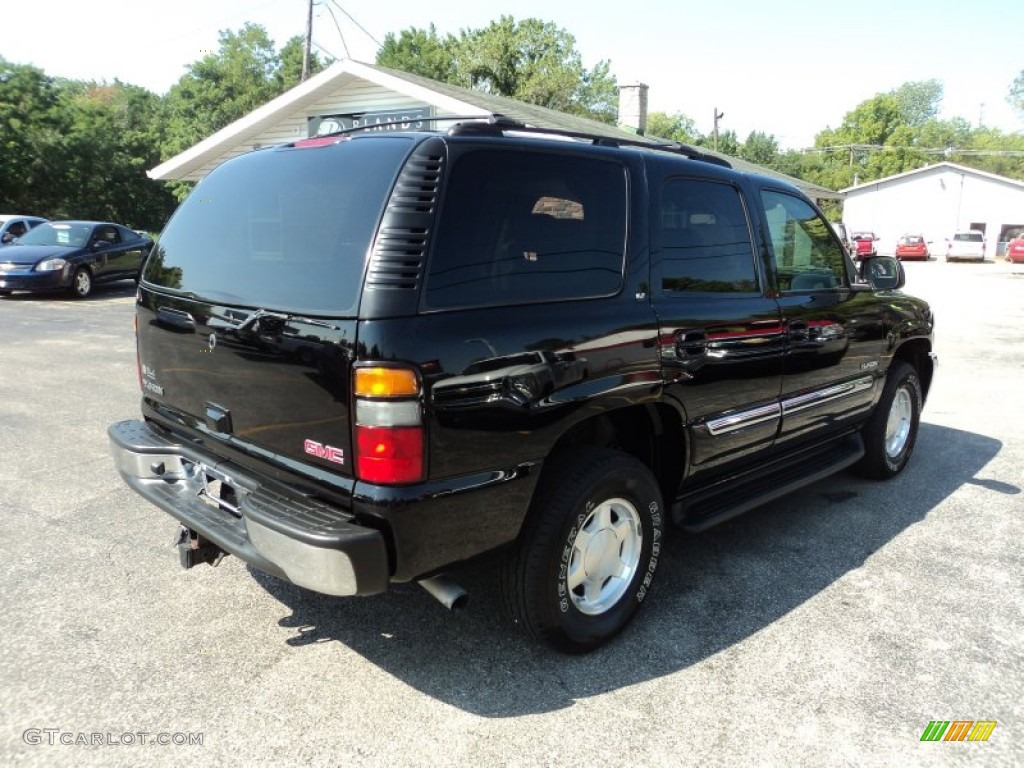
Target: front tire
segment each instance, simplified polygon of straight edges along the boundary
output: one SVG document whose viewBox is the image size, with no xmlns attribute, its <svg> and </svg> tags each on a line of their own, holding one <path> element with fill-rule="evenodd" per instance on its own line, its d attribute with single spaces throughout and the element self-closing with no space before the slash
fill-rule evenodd
<svg viewBox="0 0 1024 768">
<path fill-rule="evenodd" d="M 74 297 L 79 298 L 84 298 L 91 294 L 92 288 L 92 276 L 88 269 L 84 267 L 80 267 L 73 273 L 71 284 L 71 292 Z"/>
<path fill-rule="evenodd" d="M 503 565 L 502 586 L 505 607 L 512 619 L 536 639 L 569 654 L 591 651 L 611 639 L 627 625 L 648 594 L 660 556 L 664 519 L 661 491 L 648 468 L 632 456 L 605 448 L 584 447 L 567 456 L 553 458 L 547 465 L 519 540 Z"/>
<path fill-rule="evenodd" d="M 905 362 L 897 360 L 890 367 L 882 395 L 874 412 L 862 432 L 866 450 L 865 455 L 856 466 L 856 470 L 865 477 L 884 480 L 894 477 L 904 469 L 912 454 L 918 432 L 923 399 L 921 383 L 916 370 Z"/>
</svg>

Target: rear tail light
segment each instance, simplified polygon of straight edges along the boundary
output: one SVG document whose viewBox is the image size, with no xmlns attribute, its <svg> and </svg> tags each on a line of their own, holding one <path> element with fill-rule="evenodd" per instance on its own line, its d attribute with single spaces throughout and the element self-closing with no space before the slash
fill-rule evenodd
<svg viewBox="0 0 1024 768">
<path fill-rule="evenodd" d="M 356 475 L 361 480 L 383 484 L 406 484 L 423 480 L 425 473 L 424 449 L 425 445 L 423 417 L 420 399 L 421 387 L 419 376 L 414 369 L 387 367 L 355 368 L 353 388 L 355 405 L 354 447 Z"/>
</svg>

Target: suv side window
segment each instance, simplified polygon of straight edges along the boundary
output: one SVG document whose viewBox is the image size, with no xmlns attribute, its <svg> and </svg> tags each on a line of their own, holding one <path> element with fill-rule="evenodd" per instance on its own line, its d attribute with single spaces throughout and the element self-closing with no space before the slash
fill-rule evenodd
<svg viewBox="0 0 1024 768">
<path fill-rule="evenodd" d="M 452 168 L 426 282 L 425 305 L 429 309 L 541 302 L 607 296 L 617 293 L 622 286 L 626 231 L 627 202 L 625 169 L 617 163 L 605 160 L 534 152 L 475 150 L 460 157 Z"/>
<path fill-rule="evenodd" d="M 772 190 L 761 190 L 761 196 L 775 260 L 779 290 L 785 292 L 831 289 L 845 286 L 847 279 L 846 258 L 828 223 L 815 212 L 804 200 L 789 194 Z"/>
<path fill-rule="evenodd" d="M 681 178 L 668 180 L 661 190 L 659 236 L 660 258 L 656 268 L 655 283 L 664 294 L 703 292 L 761 294 L 748 222 L 738 190 L 730 184 L 705 180 Z"/>
</svg>

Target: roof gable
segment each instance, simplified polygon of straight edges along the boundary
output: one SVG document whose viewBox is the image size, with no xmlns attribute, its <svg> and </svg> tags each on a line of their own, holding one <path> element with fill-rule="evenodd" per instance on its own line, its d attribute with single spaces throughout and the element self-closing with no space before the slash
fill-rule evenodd
<svg viewBox="0 0 1024 768">
<path fill-rule="evenodd" d="M 851 194 L 865 192 L 882 184 L 897 182 L 916 176 L 946 171 L 973 176 L 981 179 L 1011 185 L 1024 190 L 1024 183 L 1004 176 L 972 168 L 948 161 L 943 161 L 918 168 L 842 189 L 840 193 Z"/>
<path fill-rule="evenodd" d="M 147 172 L 150 178 L 158 180 L 188 179 L 196 181 L 217 164 L 251 149 L 255 139 L 279 122 L 291 118 L 311 106 L 360 83 L 368 83 L 436 108 L 441 115 L 488 115 L 496 113 L 538 128 L 549 128 L 654 144 L 663 143 L 656 138 L 640 136 L 612 125 L 498 95 L 490 94 L 440 82 L 416 75 L 348 59 L 342 59 L 306 81 Z M 758 173 L 786 181 L 802 189 L 812 198 L 839 198 L 843 195 L 826 188 L 732 157 L 702 147 L 701 152 L 723 158 L 735 169 L 750 173 Z"/>
</svg>

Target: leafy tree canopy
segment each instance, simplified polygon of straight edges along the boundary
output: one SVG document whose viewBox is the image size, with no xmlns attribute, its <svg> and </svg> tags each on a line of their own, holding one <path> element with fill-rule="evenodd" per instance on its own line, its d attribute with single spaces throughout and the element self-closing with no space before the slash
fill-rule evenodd
<svg viewBox="0 0 1024 768">
<path fill-rule="evenodd" d="M 592 70 L 584 67 L 573 36 L 552 23 L 530 18 L 518 22 L 511 16 L 503 16 L 486 27 L 479 29 L 463 29 L 457 38 L 451 35 L 441 38 L 433 26 L 425 30 L 410 27 L 398 35 L 388 34 L 376 59 L 378 64 L 449 83 L 611 123 L 617 118 L 618 95 L 616 80 L 610 73 L 608 61 L 601 61 Z"/>
<path fill-rule="evenodd" d="M 152 229 L 160 227 L 174 203 L 166 188 L 147 179 L 145 170 L 158 163 L 162 134 L 162 99 L 144 89 L 115 81 L 111 84 L 49 78 L 36 67 L 0 62 L 0 210 L 40 215 L 50 218 L 79 218 L 112 220 L 134 227 Z"/>
<path fill-rule="evenodd" d="M 1017 110 L 1024 114 L 1024 70 L 1022 70 L 1012 83 L 1008 92 L 1007 101 Z"/>
<path fill-rule="evenodd" d="M 269 101 L 300 82 L 303 38 L 295 37 L 286 42 L 279 54 L 263 26 L 247 23 L 237 31 L 221 30 L 219 50 L 191 63 L 186 72 L 166 95 L 168 123 L 164 157 L 173 156 Z M 314 74 L 324 68 L 325 63 L 312 51 L 309 67 Z"/>
</svg>

